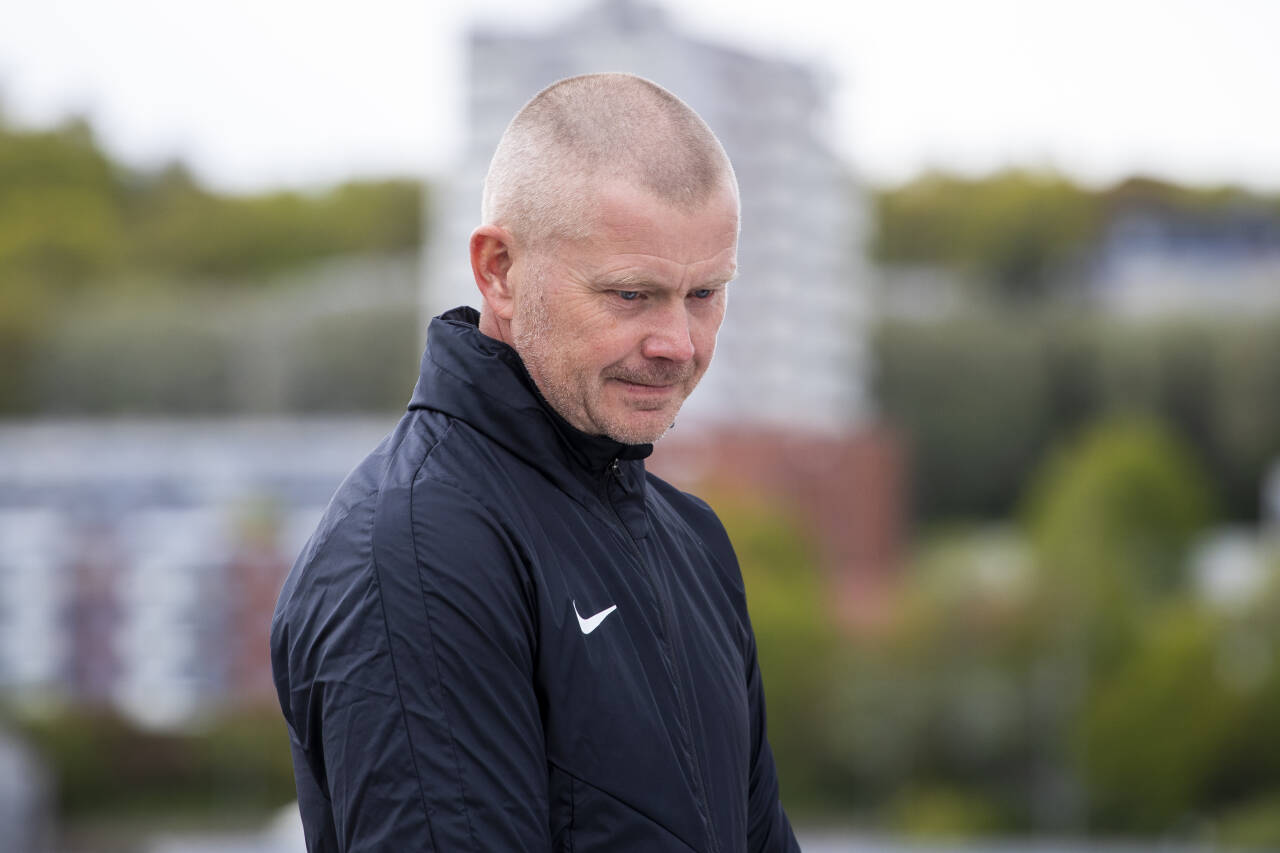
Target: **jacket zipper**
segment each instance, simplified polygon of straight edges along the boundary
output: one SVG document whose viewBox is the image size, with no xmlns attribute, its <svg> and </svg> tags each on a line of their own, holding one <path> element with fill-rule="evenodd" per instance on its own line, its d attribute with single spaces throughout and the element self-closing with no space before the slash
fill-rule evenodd
<svg viewBox="0 0 1280 853">
<path fill-rule="evenodd" d="M 706 787 L 696 746 L 693 742 L 692 722 L 682 687 L 683 672 L 687 667 L 682 660 L 677 659 L 677 648 L 671 641 L 674 617 L 671 608 L 670 596 L 664 592 L 665 584 L 660 583 L 655 569 L 649 566 L 617 509 L 610 495 L 608 477 L 612 476 L 621 488 L 622 474 L 618 461 L 614 459 L 603 482 L 602 496 L 612 512 L 625 539 L 630 545 L 637 562 L 646 575 L 646 580 L 659 604 L 659 618 L 662 629 L 661 647 L 670 673 L 684 735 L 683 739 L 688 753 L 695 792 L 695 802 L 713 851 L 720 851 L 721 847 L 709 814 Z"/>
</svg>

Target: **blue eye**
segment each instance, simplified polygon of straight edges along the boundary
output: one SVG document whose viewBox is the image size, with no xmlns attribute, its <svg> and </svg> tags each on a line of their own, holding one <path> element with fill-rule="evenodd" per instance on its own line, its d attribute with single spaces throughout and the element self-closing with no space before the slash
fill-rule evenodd
<svg viewBox="0 0 1280 853">
<path fill-rule="evenodd" d="M 707 299 L 713 294 L 713 290 L 709 289 L 699 289 L 691 292 L 690 295 L 697 299 Z"/>
<path fill-rule="evenodd" d="M 619 297 L 625 301 L 634 301 L 639 298 L 640 294 L 638 291 L 623 291 L 621 290 L 616 292 Z"/>
</svg>

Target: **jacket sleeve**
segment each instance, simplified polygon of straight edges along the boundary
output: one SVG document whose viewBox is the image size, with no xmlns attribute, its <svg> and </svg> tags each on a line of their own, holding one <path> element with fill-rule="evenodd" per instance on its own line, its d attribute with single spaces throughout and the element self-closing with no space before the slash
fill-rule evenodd
<svg viewBox="0 0 1280 853">
<path fill-rule="evenodd" d="M 371 542 L 359 573 L 326 572 L 323 552 L 314 558 L 308 586 L 310 606 L 294 615 L 310 648 L 291 650 L 289 667 L 307 672 L 282 697 L 294 742 L 295 768 L 309 851 L 549 851 L 545 743 L 533 678 L 535 628 L 519 551 L 486 510 L 456 487 L 421 482 L 380 492 L 364 541 Z"/>
<path fill-rule="evenodd" d="M 751 738 L 752 750 L 748 783 L 748 848 L 751 853 L 801 853 L 787 816 L 781 804 L 778 779 L 773 754 L 767 738 L 765 700 L 753 632 L 749 638 L 747 685 L 751 719 Z"/>
</svg>

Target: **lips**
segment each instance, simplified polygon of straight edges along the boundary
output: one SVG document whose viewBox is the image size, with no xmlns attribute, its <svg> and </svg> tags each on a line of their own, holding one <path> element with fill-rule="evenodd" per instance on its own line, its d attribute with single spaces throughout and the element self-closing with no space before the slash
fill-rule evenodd
<svg viewBox="0 0 1280 853">
<path fill-rule="evenodd" d="M 606 377 L 632 385 L 661 389 L 686 384 L 692 372 L 687 370 L 679 369 L 668 371 L 658 372 L 618 374 L 610 375 Z"/>
<path fill-rule="evenodd" d="M 616 380 L 635 388 L 657 390 L 665 390 L 674 387 L 675 383 L 654 384 L 623 379 Z"/>
</svg>

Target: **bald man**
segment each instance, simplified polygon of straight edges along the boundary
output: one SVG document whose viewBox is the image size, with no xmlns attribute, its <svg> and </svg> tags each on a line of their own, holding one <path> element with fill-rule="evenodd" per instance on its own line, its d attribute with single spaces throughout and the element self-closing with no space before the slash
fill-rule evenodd
<svg viewBox="0 0 1280 853">
<path fill-rule="evenodd" d="M 399 425 L 344 482 L 286 581 L 272 624 L 272 668 L 289 731 L 308 850 L 314 851 L 734 851 L 799 850 L 779 800 L 774 760 L 766 737 L 763 689 L 737 561 L 724 529 L 706 504 L 646 472 L 643 463 L 711 362 L 736 262 L 739 210 L 734 171 L 713 133 L 683 102 L 655 84 L 630 75 L 602 74 L 565 79 L 541 92 L 516 115 L 497 148 L 485 184 L 481 219 L 468 247 L 483 309 L 457 308 L 432 321 L 418 385 Z"/>
</svg>

